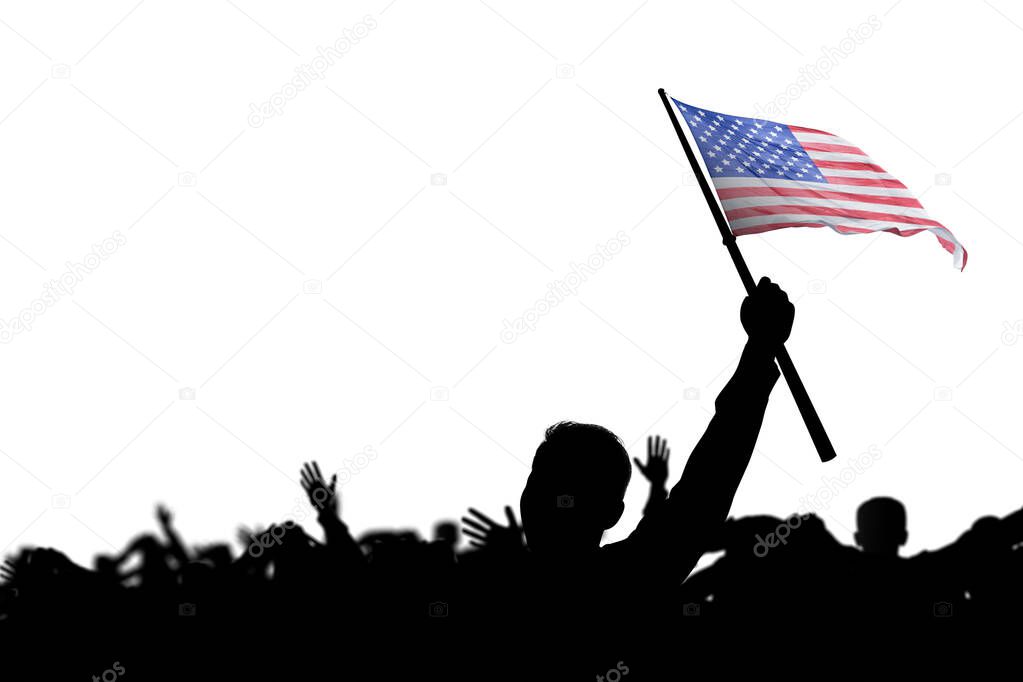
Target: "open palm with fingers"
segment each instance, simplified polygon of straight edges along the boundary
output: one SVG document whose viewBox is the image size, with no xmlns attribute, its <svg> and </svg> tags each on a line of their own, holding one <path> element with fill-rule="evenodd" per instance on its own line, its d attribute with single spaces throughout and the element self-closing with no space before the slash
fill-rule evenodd
<svg viewBox="0 0 1023 682">
<path fill-rule="evenodd" d="M 338 499 L 336 494 L 337 474 L 333 475 L 328 485 L 317 462 L 313 462 L 304 464 L 301 473 L 301 483 L 313 507 L 319 512 L 338 514 Z"/>
<path fill-rule="evenodd" d="M 652 486 L 661 487 L 665 485 L 668 475 L 668 460 L 670 453 L 666 440 L 660 436 L 648 437 L 647 446 L 647 461 L 645 465 L 638 458 L 634 458 L 634 462 L 644 477 L 648 479 Z"/>
<path fill-rule="evenodd" d="M 470 515 L 462 518 L 463 532 L 468 538 L 471 546 L 478 549 L 493 550 L 506 553 L 511 553 L 523 550 L 525 546 L 524 535 L 511 507 L 506 505 L 505 511 L 508 522 L 508 526 L 502 526 L 486 515 L 471 506 L 468 511 Z"/>
</svg>

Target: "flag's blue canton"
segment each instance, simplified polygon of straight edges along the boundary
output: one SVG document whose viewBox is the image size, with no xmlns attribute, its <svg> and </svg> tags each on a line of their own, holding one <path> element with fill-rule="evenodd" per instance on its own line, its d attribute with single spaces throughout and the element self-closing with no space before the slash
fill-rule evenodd
<svg viewBox="0 0 1023 682">
<path fill-rule="evenodd" d="M 673 98 L 674 103 L 689 126 L 711 177 L 753 177 L 826 183 L 825 178 L 786 125 L 758 119 L 730 116 L 684 104 Z"/>
</svg>

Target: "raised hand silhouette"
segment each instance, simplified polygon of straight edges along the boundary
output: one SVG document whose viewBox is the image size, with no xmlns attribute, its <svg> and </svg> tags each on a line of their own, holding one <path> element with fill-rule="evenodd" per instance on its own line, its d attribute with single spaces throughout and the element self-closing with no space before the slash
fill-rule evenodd
<svg viewBox="0 0 1023 682">
<path fill-rule="evenodd" d="M 668 455 L 672 454 L 668 447 L 668 441 L 658 436 L 648 436 L 647 441 L 647 463 L 643 464 L 636 456 L 632 458 L 643 477 L 650 481 L 650 485 L 663 488 L 668 479 Z"/>
<path fill-rule="evenodd" d="M 301 471 L 301 484 L 311 504 L 317 511 L 317 521 L 323 529 L 329 556 L 339 566 L 343 566 L 350 570 L 365 568 L 366 559 L 359 545 L 352 536 L 348 528 L 340 518 L 340 504 L 337 492 L 337 475 L 333 474 L 328 484 L 317 462 L 313 461 L 304 464 Z"/>
<path fill-rule="evenodd" d="M 468 512 L 475 518 L 463 517 L 463 534 L 470 538 L 469 543 L 474 548 L 509 553 L 525 550 L 525 541 L 522 529 L 517 520 L 511 506 L 505 506 L 505 512 L 508 522 L 508 526 L 502 526 L 486 515 L 474 508 L 469 507 Z"/>
<path fill-rule="evenodd" d="M 663 505 L 667 498 L 666 482 L 668 477 L 668 460 L 670 453 L 666 440 L 658 435 L 647 438 L 647 460 L 646 465 L 637 458 L 633 458 L 634 463 L 641 473 L 650 483 L 650 490 L 647 502 L 643 510 L 644 515 L 653 513 Z"/>
<path fill-rule="evenodd" d="M 17 576 L 17 565 L 16 560 L 7 557 L 0 566 L 0 576 L 6 583 L 15 583 Z"/>
<path fill-rule="evenodd" d="M 762 277 L 753 292 L 744 299 L 740 309 L 740 319 L 743 327 L 749 336 L 750 341 L 769 350 L 777 350 L 789 337 L 794 320 L 795 309 L 784 291 L 767 277 Z"/>
<path fill-rule="evenodd" d="M 161 525 L 165 527 L 170 525 L 173 519 L 173 516 L 170 510 L 163 504 L 158 504 L 156 511 L 157 518 Z"/>
<path fill-rule="evenodd" d="M 340 511 L 336 492 L 337 474 L 333 475 L 328 485 L 317 462 L 313 462 L 304 464 L 301 473 L 301 484 L 307 495 L 312 506 L 321 513 L 325 511 L 335 515 Z"/>
<path fill-rule="evenodd" d="M 173 557 L 182 565 L 186 563 L 190 560 L 190 556 L 173 525 L 173 516 L 170 510 L 164 505 L 158 503 L 156 511 L 156 516 L 167 541 L 168 550 Z"/>
<path fill-rule="evenodd" d="M 637 458 L 632 459 L 641 473 L 648 480 L 652 486 L 661 487 L 665 485 L 668 475 L 668 458 L 670 454 L 666 440 L 658 435 L 647 438 L 647 461 L 645 465 Z"/>
</svg>

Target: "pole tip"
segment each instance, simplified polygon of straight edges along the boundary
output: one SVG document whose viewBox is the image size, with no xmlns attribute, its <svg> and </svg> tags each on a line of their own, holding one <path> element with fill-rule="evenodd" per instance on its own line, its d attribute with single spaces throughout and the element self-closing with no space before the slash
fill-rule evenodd
<svg viewBox="0 0 1023 682">
<path fill-rule="evenodd" d="M 666 94 L 664 89 L 663 88 L 659 88 L 658 91 L 659 95 L 660 93 L 661 95 Z"/>
</svg>

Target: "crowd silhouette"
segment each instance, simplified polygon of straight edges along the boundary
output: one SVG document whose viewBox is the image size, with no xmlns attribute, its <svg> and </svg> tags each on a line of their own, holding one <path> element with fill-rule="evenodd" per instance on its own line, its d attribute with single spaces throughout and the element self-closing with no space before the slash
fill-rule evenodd
<svg viewBox="0 0 1023 682">
<path fill-rule="evenodd" d="M 256 530 L 239 530 L 240 553 L 226 543 L 191 548 L 178 534 L 169 510 L 157 506 L 158 534 L 141 534 L 116 555 L 97 555 L 91 567 L 77 565 L 56 549 L 31 546 L 6 558 L 0 571 L 0 634 L 7 666 L 31 664 L 40 679 L 195 679 L 307 679 L 330 667 L 342 679 L 440 670 L 440 676 L 494 679 L 544 670 L 539 679 L 663 679 L 651 674 L 674 655 L 664 642 L 683 631 L 692 647 L 713 624 L 759 621 L 775 623 L 932 623 L 1013 616 L 1023 603 L 1018 577 L 1023 539 L 1023 510 L 1004 518 L 982 517 L 950 546 L 909 557 L 899 555 L 907 537 L 907 510 L 894 498 L 873 498 L 859 506 L 854 547 L 839 544 L 816 515 L 727 517 L 753 451 L 771 392 L 779 376 L 773 353 L 789 336 L 795 310 L 782 290 L 765 278 L 742 304 L 740 318 L 748 337 L 736 371 L 715 401 L 715 413 L 670 492 L 667 487 L 670 450 L 661 436 L 648 438 L 646 460 L 632 459 L 616 435 L 598 425 L 564 422 L 551 426 L 537 449 L 516 510 L 506 505 L 501 523 L 474 507 L 460 521 L 438 523 L 430 540 L 412 531 L 374 531 L 355 538 L 342 519 L 336 476 L 326 479 L 316 461 L 303 466 L 300 479 L 319 529 L 306 529 L 289 518 Z M 634 465 L 650 486 L 641 521 L 625 540 L 602 545 L 603 534 L 619 522 Z M 713 564 L 693 574 L 697 561 L 708 552 L 723 552 Z M 56 638 L 64 643 L 39 655 L 35 647 Z M 483 660 L 489 674 L 465 662 Z"/>
</svg>

